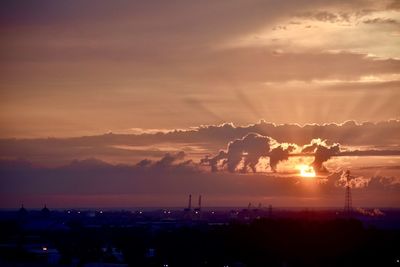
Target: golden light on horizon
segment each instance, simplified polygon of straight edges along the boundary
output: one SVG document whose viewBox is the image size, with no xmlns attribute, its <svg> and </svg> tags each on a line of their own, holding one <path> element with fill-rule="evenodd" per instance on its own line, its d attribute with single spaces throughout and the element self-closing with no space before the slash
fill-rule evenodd
<svg viewBox="0 0 400 267">
<path fill-rule="evenodd" d="M 301 173 L 299 173 L 301 177 L 316 177 L 316 175 L 315 171 L 313 167 L 305 164 L 299 164 L 301 165 L 297 165 L 296 168 Z"/>
</svg>

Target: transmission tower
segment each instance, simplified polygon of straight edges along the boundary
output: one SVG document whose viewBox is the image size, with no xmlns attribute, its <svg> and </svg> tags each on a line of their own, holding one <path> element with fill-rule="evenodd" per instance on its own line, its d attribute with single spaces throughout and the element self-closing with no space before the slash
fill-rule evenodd
<svg viewBox="0 0 400 267">
<path fill-rule="evenodd" d="M 352 199 L 350 183 L 350 172 L 348 169 L 345 174 L 346 178 L 345 198 L 344 214 L 350 217 L 352 213 Z"/>
</svg>

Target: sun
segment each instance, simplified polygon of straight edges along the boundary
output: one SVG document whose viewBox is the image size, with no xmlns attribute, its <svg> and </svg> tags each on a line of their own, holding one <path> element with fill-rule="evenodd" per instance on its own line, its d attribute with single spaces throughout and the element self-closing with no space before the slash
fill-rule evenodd
<svg viewBox="0 0 400 267">
<path fill-rule="evenodd" d="M 302 177 L 316 177 L 316 175 L 315 171 L 313 167 L 305 164 L 301 164 L 296 166 L 296 169 L 299 170 L 301 178 Z"/>
</svg>

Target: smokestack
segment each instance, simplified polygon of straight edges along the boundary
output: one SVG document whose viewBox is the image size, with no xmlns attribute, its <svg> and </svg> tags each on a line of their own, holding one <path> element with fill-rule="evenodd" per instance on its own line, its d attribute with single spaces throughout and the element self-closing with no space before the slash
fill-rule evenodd
<svg viewBox="0 0 400 267">
<path fill-rule="evenodd" d="M 192 197 L 190 193 L 189 197 L 188 210 L 191 210 L 191 203 L 192 199 L 191 201 Z"/>
<path fill-rule="evenodd" d="M 198 203 L 198 209 L 200 212 L 201 208 L 201 202 L 202 198 L 201 200 L 202 196 L 200 195 L 199 194 Z"/>
</svg>

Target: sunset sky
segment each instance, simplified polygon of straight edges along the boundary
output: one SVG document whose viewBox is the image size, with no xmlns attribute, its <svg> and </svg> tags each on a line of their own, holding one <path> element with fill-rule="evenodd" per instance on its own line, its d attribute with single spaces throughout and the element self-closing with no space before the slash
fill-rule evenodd
<svg viewBox="0 0 400 267">
<path fill-rule="evenodd" d="M 2 1 L 0 14 L 0 207 L 16 207 L 23 203 L 37 207 L 46 203 L 53 207 L 96 206 L 120 207 L 141 206 L 184 206 L 188 194 L 203 194 L 206 205 L 221 206 L 246 206 L 248 202 L 286 206 L 342 206 L 344 202 L 344 170 L 351 169 L 351 184 L 354 189 L 354 205 L 373 207 L 400 207 L 400 1 L 331 0 L 241 1 L 104 1 L 16 1 Z M 299 172 L 302 165 L 314 167 L 317 177 L 301 177 Z"/>
</svg>

